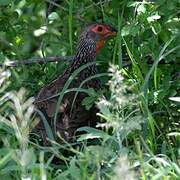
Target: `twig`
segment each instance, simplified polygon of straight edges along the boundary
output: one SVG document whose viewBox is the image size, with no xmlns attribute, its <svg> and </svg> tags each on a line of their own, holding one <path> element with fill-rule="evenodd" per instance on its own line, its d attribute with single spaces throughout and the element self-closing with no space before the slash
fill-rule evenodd
<svg viewBox="0 0 180 180">
<path fill-rule="evenodd" d="M 25 59 L 20 61 L 18 60 L 13 60 L 7 61 L 3 64 L 0 64 L 0 67 L 17 67 L 21 65 L 25 65 L 38 64 L 43 64 L 51 62 L 65 61 L 69 61 L 69 62 L 73 60 L 74 56 L 52 56 L 44 58 L 39 58 Z M 127 62 L 123 64 L 123 68 L 126 67 L 130 66 L 133 63 L 129 62 Z"/>
<path fill-rule="evenodd" d="M 0 67 L 4 67 L 2 66 L 9 67 L 16 67 L 20 65 L 25 65 L 38 64 L 42 64 L 50 62 L 61 61 L 72 61 L 74 56 L 49 56 L 51 57 L 41 58 L 25 59 L 20 61 L 16 60 L 12 60 L 8 61 L 3 64 L 0 64 Z"/>
<path fill-rule="evenodd" d="M 65 11 L 68 11 L 68 9 L 67 9 L 55 2 L 51 0 L 44 0 L 47 2 L 53 5 L 54 6 L 55 6 Z"/>
<path fill-rule="evenodd" d="M 102 1 L 95 3 L 92 1 L 91 0 L 91 4 L 83 9 L 82 12 L 89 10 L 88 9 L 93 7 L 94 6 L 99 6 L 100 4 L 103 5 L 103 4 L 111 2 L 113 0 L 104 0 L 106 1 Z"/>
<path fill-rule="evenodd" d="M 21 65 L 25 65 L 38 64 L 43 64 L 51 62 L 65 61 L 69 61 L 69 62 L 73 60 L 74 56 L 49 56 L 51 57 L 39 58 L 25 59 L 20 61 L 18 60 L 11 60 L 4 62 L 6 63 L 0 64 L 0 67 L 17 67 Z M 163 60 L 158 64 L 173 65 L 180 65 L 180 63 L 176 61 L 175 60 L 167 63 Z M 132 63 L 125 58 L 125 63 L 123 64 L 123 68 L 132 65 Z M 154 63 L 153 62 L 151 59 L 148 59 L 146 63 L 150 65 Z"/>
</svg>

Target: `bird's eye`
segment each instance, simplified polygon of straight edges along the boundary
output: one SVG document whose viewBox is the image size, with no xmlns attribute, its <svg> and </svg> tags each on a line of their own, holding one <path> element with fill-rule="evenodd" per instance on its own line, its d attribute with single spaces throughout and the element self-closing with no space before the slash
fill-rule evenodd
<svg viewBox="0 0 180 180">
<path fill-rule="evenodd" d="M 102 32 L 103 31 L 103 27 L 102 26 L 98 26 L 97 29 L 98 32 Z"/>
</svg>

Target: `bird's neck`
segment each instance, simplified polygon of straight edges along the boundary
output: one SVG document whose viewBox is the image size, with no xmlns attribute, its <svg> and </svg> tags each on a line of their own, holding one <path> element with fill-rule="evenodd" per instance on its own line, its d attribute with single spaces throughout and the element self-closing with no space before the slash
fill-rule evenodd
<svg viewBox="0 0 180 180">
<path fill-rule="evenodd" d="M 90 40 L 88 40 L 80 39 L 80 40 L 77 47 L 76 53 L 74 59 L 72 63 L 68 69 L 69 73 L 71 73 L 75 71 L 77 69 L 83 65 L 88 63 L 91 62 L 95 61 L 96 57 L 96 43 L 94 41 Z M 92 75 L 96 73 L 96 65 L 92 65 L 83 70 L 83 72 L 86 71 L 89 75 L 93 74 Z"/>
<path fill-rule="evenodd" d="M 80 41 L 77 48 L 76 54 L 73 60 L 73 61 L 64 73 L 64 76 L 68 77 L 76 70 L 83 65 L 88 63 L 91 62 L 95 61 L 96 57 L 96 43 L 95 43 L 92 41 L 86 42 L 88 41 Z M 75 79 L 75 83 L 81 83 L 86 79 L 96 74 L 97 73 L 97 69 L 96 64 L 92 64 L 94 65 L 91 65 L 82 70 L 81 71 L 76 77 Z M 98 79 L 93 79 L 89 81 L 84 85 L 88 88 L 95 88 L 99 89 L 101 86 L 100 80 Z"/>
</svg>

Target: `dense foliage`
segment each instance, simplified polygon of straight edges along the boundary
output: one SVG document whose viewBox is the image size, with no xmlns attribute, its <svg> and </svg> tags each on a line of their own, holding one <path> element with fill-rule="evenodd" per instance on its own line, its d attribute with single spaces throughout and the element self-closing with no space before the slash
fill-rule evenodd
<svg viewBox="0 0 180 180">
<path fill-rule="evenodd" d="M 0 72 L 0 179 L 134 179 L 180 179 L 180 108 L 179 104 L 180 88 L 180 4 L 179 0 L 136 1 L 118 0 L 81 0 L 77 1 L 73 0 L 57 1 L 49 0 L 45 1 L 21 0 L 0 0 L 0 62 L 2 66 Z M 91 22 L 103 22 L 111 24 L 118 29 L 117 37 L 107 43 L 97 58 L 99 73 L 109 72 L 109 76 L 101 78 L 105 90 L 98 92 L 89 89 L 89 96 L 82 102 L 87 109 L 95 102 L 100 110 L 98 114 L 103 121 L 98 125 L 98 129 L 83 127 L 78 130 L 88 132 L 77 139 L 77 146 L 65 142 L 60 144 L 53 142 L 51 147 L 41 146 L 30 138 L 30 134 L 36 122 L 33 116 L 33 98 L 40 88 L 58 75 L 62 73 L 68 62 L 59 61 L 52 63 L 36 64 L 7 68 L 4 63 L 10 60 L 22 61 L 30 58 L 52 56 L 62 56 L 74 54 L 78 35 L 82 27 Z M 126 62 L 132 62 L 128 67 L 122 68 Z"/>
</svg>

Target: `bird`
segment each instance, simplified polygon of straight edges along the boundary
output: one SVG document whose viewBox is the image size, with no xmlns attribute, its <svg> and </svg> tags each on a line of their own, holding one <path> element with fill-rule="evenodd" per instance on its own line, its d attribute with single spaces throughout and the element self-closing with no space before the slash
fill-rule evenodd
<svg viewBox="0 0 180 180">
<path fill-rule="evenodd" d="M 77 97 L 73 106 L 73 111 L 71 108 L 75 93 L 75 92 L 66 93 L 63 97 L 61 104 L 57 108 L 58 96 L 54 96 L 61 92 L 65 84 L 73 73 L 76 70 L 87 63 L 92 62 L 92 64 L 84 69 L 74 78 L 70 84 L 69 88 L 78 88 L 83 81 L 89 77 L 97 74 L 97 68 L 95 63 L 97 54 L 98 54 L 108 38 L 115 36 L 117 32 L 115 28 L 110 25 L 103 23 L 93 23 L 86 26 L 81 32 L 79 37 L 75 54 L 72 63 L 70 63 L 66 70 L 55 79 L 43 87 L 36 96 L 34 104 L 37 110 L 43 114 L 49 124 L 51 128 L 53 128 L 55 114 L 58 108 L 58 114 L 56 118 L 55 130 L 54 135 L 58 131 L 62 138 L 68 141 L 74 137 L 78 128 L 85 126 L 90 126 L 94 127 L 98 120 L 96 114 L 98 111 L 94 105 L 90 110 L 86 110 L 84 106 L 81 105 L 82 100 L 87 96 L 85 93 L 80 92 Z M 87 89 L 90 88 L 97 90 L 101 87 L 101 83 L 99 79 L 92 79 L 84 84 L 83 87 Z M 35 128 L 36 132 L 40 133 L 44 140 L 47 136 L 45 130 L 45 126 L 40 116 L 40 120 Z"/>
</svg>

